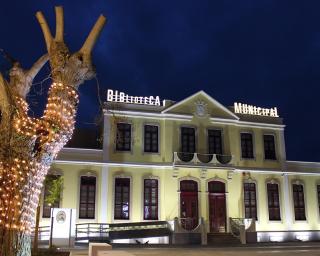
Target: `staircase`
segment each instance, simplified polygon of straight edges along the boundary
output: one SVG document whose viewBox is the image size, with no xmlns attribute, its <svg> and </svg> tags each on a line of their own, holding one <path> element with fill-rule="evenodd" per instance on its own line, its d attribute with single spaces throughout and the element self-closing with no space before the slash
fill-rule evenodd
<svg viewBox="0 0 320 256">
<path fill-rule="evenodd" d="M 207 244 L 210 245 L 220 246 L 237 245 L 241 245 L 241 243 L 239 239 L 235 237 L 230 233 L 208 233 L 207 236 Z"/>
</svg>

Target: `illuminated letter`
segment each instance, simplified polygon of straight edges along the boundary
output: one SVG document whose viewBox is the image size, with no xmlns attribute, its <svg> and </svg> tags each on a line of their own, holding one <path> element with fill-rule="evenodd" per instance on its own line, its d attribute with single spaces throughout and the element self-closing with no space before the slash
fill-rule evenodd
<svg viewBox="0 0 320 256">
<path fill-rule="evenodd" d="M 126 95 L 122 92 L 120 92 L 119 96 L 119 100 L 120 102 L 124 102 L 125 96 Z"/>
<path fill-rule="evenodd" d="M 254 115 L 258 115 L 257 111 L 257 107 L 255 106 L 254 105 L 253 110 Z"/>
<path fill-rule="evenodd" d="M 142 104 L 143 104 L 143 97 L 139 97 L 139 103 Z"/>
<path fill-rule="evenodd" d="M 257 109 L 257 115 L 261 115 L 261 108 L 259 106 Z"/>
<path fill-rule="evenodd" d="M 254 106 L 250 105 L 248 107 L 248 114 L 254 115 L 252 114 L 254 114 L 253 111 L 253 107 Z"/>
<path fill-rule="evenodd" d="M 277 109 L 277 107 L 274 108 L 275 116 L 278 117 L 279 117 Z"/>
<path fill-rule="evenodd" d="M 265 112 L 266 116 L 269 116 L 270 113 L 270 109 L 265 109 Z"/>
<path fill-rule="evenodd" d="M 127 102 L 125 103 L 129 103 L 129 97 L 127 93 L 126 97 L 125 101 Z"/>
<path fill-rule="evenodd" d="M 134 103 L 133 100 L 133 96 L 130 96 L 130 103 Z"/>
<path fill-rule="evenodd" d="M 242 111 L 242 104 L 240 103 L 236 103 L 235 101 L 234 106 L 234 112 L 236 113 L 240 113 L 241 115 Z"/>
<path fill-rule="evenodd" d="M 151 96 L 149 98 L 149 103 L 150 105 L 154 105 L 154 100 L 153 102 L 154 98 L 155 97 Z"/>
<path fill-rule="evenodd" d="M 115 101 L 116 102 L 118 102 L 118 91 L 116 90 L 114 95 Z"/>
<path fill-rule="evenodd" d="M 144 104 L 149 104 L 149 98 L 148 97 L 144 97 Z"/>
<path fill-rule="evenodd" d="M 109 89 L 107 91 L 107 101 L 108 101 L 112 102 L 113 100 L 113 90 Z"/>
<path fill-rule="evenodd" d="M 156 96 L 155 101 L 155 105 L 160 106 L 160 100 L 159 96 Z"/>
<path fill-rule="evenodd" d="M 140 99 L 138 97 L 134 97 L 134 103 L 136 104 L 140 103 L 137 101 Z"/>
<path fill-rule="evenodd" d="M 242 107 L 243 114 L 248 114 L 248 108 L 247 104 L 243 104 Z"/>
</svg>

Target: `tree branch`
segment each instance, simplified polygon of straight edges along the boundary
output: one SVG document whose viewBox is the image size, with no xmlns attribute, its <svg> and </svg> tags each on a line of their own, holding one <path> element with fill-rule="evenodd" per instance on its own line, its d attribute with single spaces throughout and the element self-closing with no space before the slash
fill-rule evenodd
<svg viewBox="0 0 320 256">
<path fill-rule="evenodd" d="M 53 39 L 52 35 L 51 34 L 50 29 L 47 23 L 45 18 L 42 13 L 43 12 L 38 11 L 36 14 L 36 18 L 37 18 L 43 32 L 47 48 L 47 49 L 49 53 L 51 43 Z"/>
<path fill-rule="evenodd" d="M 38 73 L 48 60 L 49 58 L 48 54 L 44 54 L 46 55 L 41 56 L 33 65 L 27 72 L 26 76 L 31 79 L 32 82 L 33 80 Z"/>
<path fill-rule="evenodd" d="M 62 6 L 57 6 L 56 8 L 55 6 L 56 20 L 56 31 L 55 40 L 59 42 L 63 42 L 64 32 L 64 17 L 63 10 Z"/>
<path fill-rule="evenodd" d="M 106 22 L 106 18 L 102 15 L 100 15 L 94 26 L 88 36 L 82 47 L 79 52 L 83 54 L 84 56 L 92 54 L 91 53 L 91 51 L 102 29 Z"/>
</svg>

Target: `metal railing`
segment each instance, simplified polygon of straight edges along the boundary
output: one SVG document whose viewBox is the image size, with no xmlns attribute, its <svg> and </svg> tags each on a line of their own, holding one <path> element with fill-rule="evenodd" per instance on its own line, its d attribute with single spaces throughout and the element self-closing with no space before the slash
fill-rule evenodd
<svg viewBox="0 0 320 256">
<path fill-rule="evenodd" d="M 220 165 L 232 165 L 234 159 L 233 155 L 212 154 L 193 153 L 181 152 L 174 152 L 174 164 L 193 164 L 197 165 L 198 164 L 210 166 L 211 165 L 215 166 Z"/>
<path fill-rule="evenodd" d="M 121 239 L 122 238 L 134 237 L 135 235 L 140 236 L 144 234 L 150 234 L 151 231 L 158 230 L 162 230 L 171 231 L 171 225 L 166 221 L 153 221 L 151 222 L 138 222 L 118 223 L 114 223 L 110 224 L 106 223 L 86 223 L 76 224 L 76 235 L 75 239 L 78 241 L 83 240 L 107 240 L 117 238 Z"/>
<path fill-rule="evenodd" d="M 50 226 L 39 226 L 38 233 L 38 240 L 41 241 L 49 241 L 50 237 Z M 31 235 L 33 239 L 35 235 L 35 231 L 33 227 L 31 234 Z"/>
</svg>

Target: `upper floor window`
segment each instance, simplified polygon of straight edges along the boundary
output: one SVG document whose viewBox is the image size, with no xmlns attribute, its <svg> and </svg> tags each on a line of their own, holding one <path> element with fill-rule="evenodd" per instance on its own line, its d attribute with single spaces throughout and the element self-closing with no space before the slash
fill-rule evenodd
<svg viewBox="0 0 320 256">
<path fill-rule="evenodd" d="M 196 149 L 195 144 L 195 130 L 194 128 L 186 127 L 181 127 L 181 152 L 188 153 L 195 153 Z"/>
<path fill-rule="evenodd" d="M 116 150 L 121 151 L 131 151 L 131 124 L 125 123 L 117 123 L 116 143 Z"/>
<path fill-rule="evenodd" d="M 253 151 L 253 137 L 251 133 L 241 133 L 241 148 L 242 158 L 254 158 Z"/>
<path fill-rule="evenodd" d="M 129 219 L 130 199 L 130 178 L 116 178 L 115 181 L 115 186 L 114 215 L 114 219 L 124 219 L 128 220 Z"/>
<path fill-rule="evenodd" d="M 145 179 L 144 182 L 144 220 L 158 220 L 158 180 L 156 179 Z"/>
<path fill-rule="evenodd" d="M 269 220 L 281 220 L 280 208 L 279 195 L 279 188 L 278 184 L 274 183 L 275 184 L 269 183 L 267 183 L 267 188 L 268 202 Z"/>
<path fill-rule="evenodd" d="M 158 147 L 158 126 L 154 125 L 145 125 L 144 128 L 144 152 L 158 153 L 159 152 Z"/>
<path fill-rule="evenodd" d="M 293 184 L 293 196 L 294 206 L 295 220 L 306 220 L 305 209 L 304 194 L 303 185 L 301 184 Z"/>
<path fill-rule="evenodd" d="M 244 184 L 244 202 L 245 214 L 245 218 L 251 218 L 257 220 L 257 209 L 256 190 L 256 184 L 252 182 L 247 182 L 245 183 Z"/>
<path fill-rule="evenodd" d="M 50 204 L 47 201 L 48 197 L 52 196 L 51 195 L 50 191 L 54 185 L 54 184 L 58 179 L 61 176 L 57 175 L 47 175 L 45 182 L 44 190 L 43 207 L 42 217 L 45 218 L 50 218 L 51 216 L 51 209 L 54 208 L 59 208 L 60 206 L 60 197 L 55 199 L 54 203 Z"/>
<path fill-rule="evenodd" d="M 264 149 L 265 159 L 272 160 L 276 160 L 275 143 L 275 139 L 273 135 L 264 134 L 263 136 L 264 140 Z"/>
<path fill-rule="evenodd" d="M 209 154 L 217 154 L 222 155 L 222 134 L 221 130 L 217 129 L 209 129 L 208 132 L 208 140 Z"/>
<path fill-rule="evenodd" d="M 95 207 L 96 187 L 96 177 L 90 176 L 81 176 L 80 187 L 80 197 L 79 214 L 79 218 L 86 219 L 94 219 L 95 217 Z"/>
</svg>

